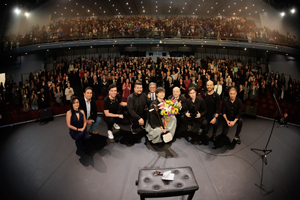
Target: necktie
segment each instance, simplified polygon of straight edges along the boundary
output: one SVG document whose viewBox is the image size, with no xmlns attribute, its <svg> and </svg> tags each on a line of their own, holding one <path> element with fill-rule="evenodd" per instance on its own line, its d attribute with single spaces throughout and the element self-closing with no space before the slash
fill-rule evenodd
<svg viewBox="0 0 300 200">
<path fill-rule="evenodd" d="M 153 101 L 154 100 L 154 96 L 152 92 L 151 94 L 151 100 Z"/>
<path fill-rule="evenodd" d="M 218 84 L 217 87 L 216 93 L 218 93 Z"/>
</svg>

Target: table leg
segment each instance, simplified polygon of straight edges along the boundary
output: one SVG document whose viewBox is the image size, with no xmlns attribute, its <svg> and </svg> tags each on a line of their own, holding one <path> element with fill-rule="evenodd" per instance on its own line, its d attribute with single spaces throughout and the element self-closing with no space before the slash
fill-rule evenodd
<svg viewBox="0 0 300 200">
<path fill-rule="evenodd" d="M 193 197 L 195 193 L 195 191 L 192 191 L 189 195 L 187 199 L 188 200 L 192 200 Z"/>
</svg>

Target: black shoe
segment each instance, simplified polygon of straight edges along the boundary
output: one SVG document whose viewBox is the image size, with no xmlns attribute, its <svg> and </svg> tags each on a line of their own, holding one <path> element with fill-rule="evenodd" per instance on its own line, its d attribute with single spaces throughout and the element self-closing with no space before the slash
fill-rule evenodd
<svg viewBox="0 0 300 200">
<path fill-rule="evenodd" d="M 239 136 L 235 136 L 234 140 L 235 140 L 237 144 L 241 144 L 241 141 Z"/>
<path fill-rule="evenodd" d="M 211 138 L 211 141 L 215 142 L 216 140 L 216 135 L 214 133 Z"/>
</svg>

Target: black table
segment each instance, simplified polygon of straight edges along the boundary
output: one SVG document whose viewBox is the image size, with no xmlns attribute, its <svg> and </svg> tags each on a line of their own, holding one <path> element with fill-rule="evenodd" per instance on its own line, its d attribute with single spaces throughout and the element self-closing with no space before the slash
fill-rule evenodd
<svg viewBox="0 0 300 200">
<path fill-rule="evenodd" d="M 140 199 L 143 200 L 146 198 L 150 198 L 167 197 L 176 196 L 189 195 L 187 200 L 191 200 L 193 198 L 195 191 L 199 189 L 196 179 L 191 168 L 192 167 L 181 167 L 177 168 L 153 169 L 140 169 L 137 183 L 137 192 L 140 196 Z M 159 171 L 163 173 L 170 170 L 175 174 L 174 180 L 170 181 L 162 180 L 162 176 L 158 175 L 154 175 L 154 171 Z"/>
</svg>

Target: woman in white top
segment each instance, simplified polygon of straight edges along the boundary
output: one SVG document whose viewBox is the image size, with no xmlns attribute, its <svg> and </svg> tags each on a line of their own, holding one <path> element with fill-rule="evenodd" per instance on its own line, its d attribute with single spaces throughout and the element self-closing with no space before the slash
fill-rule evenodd
<svg viewBox="0 0 300 200">
<path fill-rule="evenodd" d="M 70 87 L 70 83 L 68 81 L 67 86 L 67 88 L 65 90 L 65 94 L 68 105 L 69 104 L 72 96 L 74 95 L 74 91 L 73 88 Z"/>
</svg>

